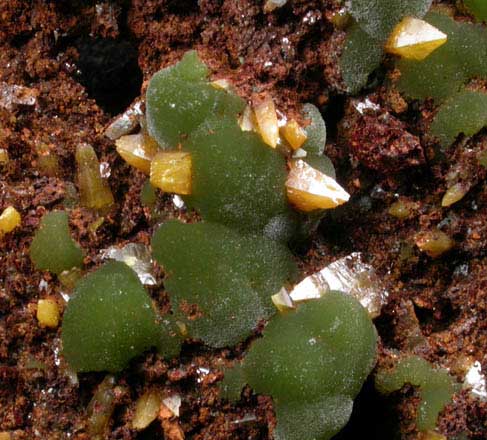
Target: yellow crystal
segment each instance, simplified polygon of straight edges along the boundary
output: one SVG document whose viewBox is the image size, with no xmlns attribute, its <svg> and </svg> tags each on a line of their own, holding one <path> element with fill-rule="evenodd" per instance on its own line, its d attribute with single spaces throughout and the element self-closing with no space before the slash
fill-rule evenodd
<svg viewBox="0 0 487 440">
<path fill-rule="evenodd" d="M 37 307 L 37 318 L 40 325 L 46 327 L 53 328 L 57 328 L 59 324 L 60 313 L 58 305 L 56 301 L 52 299 L 39 299 Z"/>
<path fill-rule="evenodd" d="M 9 432 L 3 431 L 5 432 L 0 432 L 0 440 L 11 440 L 11 434 Z"/>
<path fill-rule="evenodd" d="M 329 209 L 334 208 L 348 201 L 350 196 L 335 180 L 312 167 L 302 160 L 298 159 L 290 162 L 290 171 L 286 183 L 287 195 L 289 202 L 301 211 L 308 212 L 320 209 Z"/>
<path fill-rule="evenodd" d="M 226 79 L 219 79 L 210 83 L 212 87 L 213 87 L 218 90 L 221 90 L 226 91 L 231 89 L 231 83 Z"/>
<path fill-rule="evenodd" d="M 190 153 L 173 151 L 160 151 L 154 158 L 151 163 L 150 176 L 150 181 L 152 185 L 166 192 L 186 195 L 191 194 L 192 180 L 192 159 Z"/>
<path fill-rule="evenodd" d="M 405 219 L 409 217 L 416 206 L 417 205 L 413 203 L 405 200 L 399 200 L 392 204 L 389 208 L 388 212 L 390 215 L 399 219 Z"/>
<path fill-rule="evenodd" d="M 274 295 L 271 296 L 271 299 L 276 308 L 281 312 L 287 311 L 295 308 L 293 301 L 290 296 L 287 290 L 283 287 L 279 292 Z"/>
<path fill-rule="evenodd" d="M 461 183 L 456 183 L 449 188 L 444 195 L 441 203 L 442 207 L 448 207 L 452 205 L 462 199 L 468 192 L 468 188 L 465 184 Z"/>
<path fill-rule="evenodd" d="M 255 119 L 255 114 L 253 110 L 250 105 L 247 105 L 244 110 L 242 115 L 239 121 L 239 124 L 242 131 L 256 131 L 256 125 L 257 123 Z"/>
<path fill-rule="evenodd" d="M 88 208 L 100 209 L 108 206 L 114 204 L 114 198 L 106 180 L 102 178 L 100 171 L 100 165 L 94 149 L 89 144 L 80 144 L 77 148 L 76 153 L 77 173 L 81 204 Z"/>
<path fill-rule="evenodd" d="M 434 230 L 421 233 L 416 236 L 416 244 L 421 251 L 424 252 L 429 256 L 433 258 L 437 258 L 454 247 L 454 242 L 447 234 L 439 230 Z"/>
<path fill-rule="evenodd" d="M 418 60 L 423 60 L 439 47 L 446 43 L 447 39 L 447 35 L 425 21 L 411 17 L 406 17 L 394 28 L 385 46 L 385 50 L 389 53 L 397 55 L 407 59 Z"/>
<path fill-rule="evenodd" d="M 139 134 L 126 135 L 121 137 L 115 142 L 117 151 L 124 160 L 130 165 L 143 172 L 148 175 L 150 174 L 150 168 L 152 160 L 159 150 L 158 145 L 154 139 L 143 133 L 137 133 Z"/>
<path fill-rule="evenodd" d="M 0 148 L 0 164 L 7 164 L 9 160 L 9 157 L 8 152 L 6 149 Z"/>
<path fill-rule="evenodd" d="M 279 133 L 278 120 L 275 106 L 271 96 L 266 96 L 266 98 L 254 107 L 255 117 L 259 132 L 264 142 L 272 148 L 276 148 L 279 138 Z"/>
<path fill-rule="evenodd" d="M 304 143 L 306 141 L 307 137 L 305 130 L 293 119 L 288 121 L 285 126 L 281 128 L 283 136 L 286 140 L 294 150 L 298 150 Z"/>
<path fill-rule="evenodd" d="M 148 390 L 138 399 L 136 403 L 134 416 L 132 420 L 132 427 L 137 430 L 141 430 L 146 428 L 150 423 L 155 420 L 158 415 L 161 404 L 161 396 L 159 390 Z"/>
<path fill-rule="evenodd" d="M 1 236 L 12 231 L 21 224 L 21 217 L 18 211 L 14 207 L 10 206 L 4 210 L 0 216 L 0 236 Z"/>
</svg>

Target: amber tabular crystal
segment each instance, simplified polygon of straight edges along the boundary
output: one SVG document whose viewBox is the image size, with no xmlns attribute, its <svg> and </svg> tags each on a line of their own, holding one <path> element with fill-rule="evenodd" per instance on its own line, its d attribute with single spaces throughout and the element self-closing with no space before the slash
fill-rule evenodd
<svg viewBox="0 0 487 440">
<path fill-rule="evenodd" d="M 271 97 L 267 96 L 265 99 L 254 107 L 255 116 L 258 128 L 263 141 L 272 148 L 276 148 L 279 138 L 279 130 L 276 109 Z"/>
<path fill-rule="evenodd" d="M 106 180 L 103 179 L 100 172 L 100 165 L 94 149 L 89 144 L 80 144 L 77 148 L 76 153 L 77 173 L 81 204 L 88 208 L 100 209 L 114 204 L 114 198 Z"/>
<path fill-rule="evenodd" d="M 39 299 L 37 307 L 37 318 L 40 325 L 51 328 L 55 328 L 59 325 L 59 321 L 60 317 L 59 308 L 57 302 L 53 299 L 49 298 L 47 299 Z"/>
<path fill-rule="evenodd" d="M 411 17 L 406 17 L 394 28 L 386 44 L 385 49 L 389 53 L 397 55 L 407 59 L 422 60 L 429 56 L 435 50 L 447 42 L 447 35 L 425 21 Z"/>
<path fill-rule="evenodd" d="M 348 201 L 350 196 L 335 180 L 312 167 L 302 160 L 290 161 L 290 170 L 286 184 L 287 194 L 289 202 L 299 210 L 304 212 L 308 212 L 320 209 L 329 209 L 334 208 Z"/>
<path fill-rule="evenodd" d="M 124 160 L 130 165 L 143 172 L 148 175 L 150 174 L 150 165 L 153 158 L 158 152 L 159 148 L 155 140 L 143 133 L 137 133 L 139 134 L 126 135 L 121 137 L 115 142 L 117 151 Z"/>
<path fill-rule="evenodd" d="M 421 233 L 416 236 L 416 244 L 420 250 L 424 252 L 429 256 L 433 258 L 437 258 L 452 249 L 454 245 L 454 242 L 445 232 L 438 230 Z"/>
<path fill-rule="evenodd" d="M 286 140 L 294 150 L 298 150 L 304 143 L 308 139 L 305 130 L 298 124 L 296 120 L 292 120 L 288 121 L 282 129 L 282 134 Z"/>
<path fill-rule="evenodd" d="M 151 163 L 150 176 L 150 181 L 152 185 L 166 192 L 186 195 L 191 194 L 192 178 L 192 161 L 191 154 L 186 152 L 172 151 L 160 151 L 154 158 Z"/>
</svg>

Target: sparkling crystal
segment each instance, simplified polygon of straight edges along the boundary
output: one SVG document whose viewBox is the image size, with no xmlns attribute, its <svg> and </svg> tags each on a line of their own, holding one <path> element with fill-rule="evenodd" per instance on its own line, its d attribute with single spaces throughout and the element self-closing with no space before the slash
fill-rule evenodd
<svg viewBox="0 0 487 440">
<path fill-rule="evenodd" d="M 483 401 L 487 401 L 487 395 L 486 378 L 484 373 L 482 373 L 482 369 L 481 365 L 479 361 L 475 361 L 470 367 L 467 372 L 465 376 L 464 385 L 465 388 L 470 388 L 472 394 L 478 398 Z"/>
<path fill-rule="evenodd" d="M 296 302 L 296 303 L 320 298 L 331 290 L 326 280 L 320 272 L 314 274 L 307 277 L 295 286 L 292 290 L 289 295 L 292 301 Z"/>
<path fill-rule="evenodd" d="M 298 124 L 296 120 L 292 119 L 283 126 L 281 130 L 283 135 L 286 140 L 294 150 L 300 149 L 302 145 L 306 142 L 307 136 L 305 130 Z"/>
<path fill-rule="evenodd" d="M 385 48 L 387 52 L 397 55 L 407 59 L 422 60 L 429 56 L 435 50 L 447 42 L 447 35 L 425 21 L 411 17 L 406 17 L 394 28 L 386 44 Z"/>
<path fill-rule="evenodd" d="M 80 200 L 82 205 L 88 208 L 100 209 L 114 204 L 114 198 L 106 180 L 101 177 L 100 170 L 100 165 L 94 149 L 89 144 L 79 144 L 76 151 L 77 172 L 80 195 Z"/>
<path fill-rule="evenodd" d="M 350 196 L 335 180 L 312 167 L 302 160 L 298 159 L 290 162 L 290 171 L 286 183 L 288 200 L 300 211 L 308 212 L 319 209 L 327 209 L 334 208 L 348 201 Z"/>
<path fill-rule="evenodd" d="M 377 276 L 373 267 L 363 262 L 361 253 L 353 253 L 345 257 L 335 261 L 323 269 L 320 273 L 321 277 L 325 280 L 331 290 L 338 290 L 351 295 L 356 298 L 369 313 L 372 318 L 379 316 L 382 307 L 385 303 L 388 296 L 388 293 L 381 284 Z"/>
<path fill-rule="evenodd" d="M 190 153 L 175 151 L 160 151 L 154 158 L 151 163 L 150 176 L 150 180 L 152 185 L 166 192 L 186 195 L 191 194 L 192 180 L 192 159 Z"/>
<path fill-rule="evenodd" d="M 239 121 L 240 128 L 244 131 L 256 131 L 256 125 L 257 123 L 255 119 L 255 115 L 250 105 L 247 105 L 245 108 Z"/>
<path fill-rule="evenodd" d="M 125 135 L 115 141 L 117 151 L 120 155 L 127 163 L 148 175 L 150 174 L 150 168 L 152 160 L 159 150 L 157 143 L 149 136 L 143 133 L 137 133 L 139 134 Z"/>
<path fill-rule="evenodd" d="M 130 243 L 121 248 L 114 246 L 110 247 L 102 252 L 102 259 L 110 259 L 122 262 L 128 265 L 138 276 L 143 285 L 156 285 L 156 280 L 154 276 L 154 271 L 150 249 L 145 245 L 141 243 Z"/>
<path fill-rule="evenodd" d="M 275 106 L 271 96 L 266 96 L 264 100 L 257 104 L 254 108 L 255 116 L 260 134 L 264 142 L 272 148 L 276 148 L 279 138 L 279 131 L 278 120 Z"/>
</svg>

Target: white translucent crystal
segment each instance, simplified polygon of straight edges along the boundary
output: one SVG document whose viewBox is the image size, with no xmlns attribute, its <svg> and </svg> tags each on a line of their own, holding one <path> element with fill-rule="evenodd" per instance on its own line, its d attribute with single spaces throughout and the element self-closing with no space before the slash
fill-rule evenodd
<svg viewBox="0 0 487 440">
<path fill-rule="evenodd" d="M 366 97 L 364 101 L 358 101 L 354 102 L 354 106 L 357 111 L 362 115 L 368 111 L 366 110 L 369 110 L 373 112 L 376 112 L 380 110 L 380 106 L 376 104 L 369 100 L 370 99 Z"/>
<path fill-rule="evenodd" d="M 362 261 L 362 254 L 355 252 L 330 264 L 320 272 L 328 284 L 331 290 L 338 290 L 351 295 L 356 298 L 369 313 L 372 318 L 379 316 L 382 308 L 388 296 L 388 292 L 382 286 L 372 266 L 367 264 Z"/>
<path fill-rule="evenodd" d="M 176 208 L 181 209 L 185 208 L 185 203 L 184 201 L 179 195 L 175 194 L 172 199 L 173 203 L 173 204 Z"/>
<path fill-rule="evenodd" d="M 102 258 L 106 259 L 110 259 L 122 262 L 128 265 L 138 276 L 143 285 L 156 285 L 156 280 L 153 274 L 153 263 L 150 250 L 147 246 L 141 243 L 130 243 L 121 248 L 114 246 L 102 251 Z"/>
<path fill-rule="evenodd" d="M 487 394 L 486 379 L 485 374 L 482 373 L 482 369 L 481 365 L 479 361 L 475 361 L 468 370 L 465 377 L 464 384 L 464 388 L 470 388 L 472 394 L 478 398 L 483 401 L 487 401 Z"/>
<path fill-rule="evenodd" d="M 140 122 L 140 118 L 144 116 L 142 109 L 142 105 L 141 101 L 136 101 L 122 114 L 115 119 L 105 130 L 105 136 L 112 140 L 116 140 L 123 136 L 128 134 L 134 131 L 138 127 Z"/>
<path fill-rule="evenodd" d="M 307 156 L 307 152 L 303 149 L 300 148 L 295 151 L 294 152 L 292 156 L 295 159 L 299 159 L 304 158 Z"/>
<path fill-rule="evenodd" d="M 320 272 L 319 272 L 307 277 L 293 288 L 289 295 L 294 302 L 299 302 L 311 300 L 320 298 L 328 292 L 329 292 L 330 288 L 326 280 Z"/>
<path fill-rule="evenodd" d="M 372 266 L 365 264 L 362 260 L 361 253 L 353 253 L 348 256 L 338 260 L 332 263 L 321 270 L 307 277 L 293 288 L 289 295 L 294 302 L 306 301 L 320 298 L 331 290 L 335 290 L 343 292 L 356 298 L 368 312 L 372 319 L 380 315 L 380 311 L 388 296 L 388 292 L 382 286 Z"/>
<path fill-rule="evenodd" d="M 172 412 L 174 416 L 179 417 L 180 413 L 180 407 L 182 402 L 181 397 L 179 394 L 175 394 L 171 396 L 164 399 L 163 399 L 162 403 Z"/>
<path fill-rule="evenodd" d="M 294 304 L 286 288 L 283 287 L 277 294 L 273 295 L 272 296 L 271 298 L 274 304 L 279 311 L 284 311 L 295 308 Z"/>
<path fill-rule="evenodd" d="M 8 110 L 12 110 L 15 105 L 21 105 L 32 106 L 36 104 L 37 97 L 39 92 L 35 89 L 17 85 L 11 85 L 5 82 L 0 82 L 0 107 L 3 107 Z"/>
</svg>

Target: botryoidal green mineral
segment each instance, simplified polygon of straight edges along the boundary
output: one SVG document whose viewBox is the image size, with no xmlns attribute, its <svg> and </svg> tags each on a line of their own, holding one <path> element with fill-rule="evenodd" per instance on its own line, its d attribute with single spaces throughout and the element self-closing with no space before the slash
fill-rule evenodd
<svg viewBox="0 0 487 440">
<path fill-rule="evenodd" d="M 83 254 L 81 249 L 77 243 L 71 238 L 68 223 L 68 214 L 64 211 L 53 211 L 44 215 L 41 220 L 40 225 L 34 236 L 30 249 L 30 256 L 37 270 L 47 270 L 59 275 L 63 271 L 72 269 L 74 267 L 81 267 L 83 263 Z"/>
<path fill-rule="evenodd" d="M 253 343 L 242 363 L 225 372 L 225 378 L 221 386 L 223 395 L 231 399 L 237 399 L 244 384 L 250 385 L 256 393 L 272 396 L 277 418 L 277 426 L 273 437 L 278 440 L 305 440 L 312 439 L 327 440 L 337 433 L 347 422 L 351 414 L 354 400 L 375 363 L 377 338 L 375 329 L 366 311 L 357 300 L 340 292 L 331 291 L 321 298 L 299 306 L 297 310 L 275 316 L 265 329 L 262 337 Z"/>
<path fill-rule="evenodd" d="M 204 220 L 223 224 L 240 230 L 261 231 L 272 218 L 289 211 L 284 186 L 287 174 L 285 159 L 276 151 L 269 148 L 255 132 L 242 132 L 237 121 L 238 114 L 244 110 L 245 102 L 233 93 L 214 88 L 207 80 L 208 70 L 199 59 L 195 51 L 187 53 L 179 63 L 155 74 L 150 81 L 147 93 L 147 121 L 149 132 L 163 148 L 176 149 L 179 145 L 182 151 L 192 153 L 192 194 L 183 198 L 189 207 L 197 210 Z"/>
<path fill-rule="evenodd" d="M 166 290 L 170 293 L 171 303 L 175 318 L 186 325 L 190 337 L 200 339 L 210 346 L 219 347 L 234 345 L 250 335 L 260 320 L 269 318 L 275 311 L 270 295 L 279 291 L 284 283 L 294 276 L 296 269 L 290 253 L 284 245 L 261 236 L 248 234 L 241 234 L 222 225 L 208 223 L 186 224 L 175 221 L 170 221 L 162 225 L 155 233 L 152 242 L 154 258 L 164 267 L 167 275 L 164 283 Z M 188 316 L 188 311 L 184 309 L 188 304 L 198 306 L 194 316 Z"/>
<path fill-rule="evenodd" d="M 179 353 L 179 340 L 170 334 L 170 323 L 166 317 L 159 318 L 148 295 L 134 271 L 123 263 L 114 261 L 106 264 L 97 270 L 89 274 L 79 281 L 65 310 L 62 329 L 63 354 L 70 367 L 76 372 L 95 371 L 118 371 L 124 368 L 131 359 L 154 346 L 164 355 L 169 357 Z"/>
<path fill-rule="evenodd" d="M 390 371 L 385 370 L 380 372 L 376 375 L 375 384 L 378 391 L 384 394 L 388 394 L 401 389 L 404 385 L 408 383 L 419 388 L 419 393 L 421 400 L 418 410 L 416 422 L 418 430 L 423 431 L 435 429 L 438 415 L 448 403 L 451 399 L 453 394 L 458 390 L 458 386 L 446 370 L 433 367 L 428 361 L 416 356 L 410 356 L 399 360 L 395 368 Z"/>
</svg>

